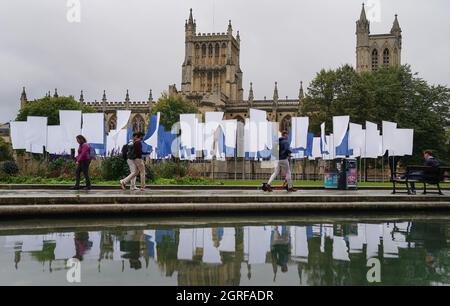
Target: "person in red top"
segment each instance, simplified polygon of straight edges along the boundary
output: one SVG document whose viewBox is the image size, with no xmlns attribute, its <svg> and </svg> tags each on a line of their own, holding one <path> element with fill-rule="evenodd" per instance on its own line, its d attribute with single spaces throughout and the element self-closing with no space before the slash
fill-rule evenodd
<svg viewBox="0 0 450 306">
<path fill-rule="evenodd" d="M 91 161 L 90 151 L 90 147 L 85 137 L 79 134 L 76 138 L 77 142 L 79 143 L 78 154 L 76 158 L 76 183 L 73 189 L 78 190 L 80 189 L 80 179 L 82 172 L 85 178 L 86 184 L 85 190 L 91 190 L 91 183 L 89 175 L 89 168 Z"/>
</svg>

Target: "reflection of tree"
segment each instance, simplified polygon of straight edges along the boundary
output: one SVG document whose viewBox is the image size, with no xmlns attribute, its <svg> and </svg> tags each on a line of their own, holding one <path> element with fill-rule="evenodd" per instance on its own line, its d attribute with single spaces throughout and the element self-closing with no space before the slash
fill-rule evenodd
<svg viewBox="0 0 450 306">
<path fill-rule="evenodd" d="M 157 250 L 157 261 L 161 269 L 166 272 L 166 276 L 172 276 L 176 269 L 177 265 L 177 257 L 179 238 L 179 230 L 173 231 L 175 230 L 167 231 L 162 231 L 156 230 L 157 244 L 156 248 Z"/>
</svg>

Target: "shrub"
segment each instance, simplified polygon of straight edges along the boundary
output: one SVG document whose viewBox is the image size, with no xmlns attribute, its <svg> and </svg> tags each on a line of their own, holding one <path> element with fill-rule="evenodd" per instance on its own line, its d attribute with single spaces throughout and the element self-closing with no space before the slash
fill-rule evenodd
<svg viewBox="0 0 450 306">
<path fill-rule="evenodd" d="M 76 166 L 75 162 L 73 160 L 64 158 L 58 158 L 54 160 L 47 163 L 47 177 L 52 178 L 73 178 Z"/>
<path fill-rule="evenodd" d="M 189 163 L 185 162 L 162 161 L 158 163 L 153 165 L 152 167 L 156 177 L 158 178 L 171 179 L 179 177 L 185 177 L 188 171 L 188 164 Z"/>
<path fill-rule="evenodd" d="M 0 164 L 0 171 L 10 176 L 13 176 L 18 174 L 19 173 L 19 169 L 17 165 L 14 161 L 5 161 Z"/>
<path fill-rule="evenodd" d="M 101 166 L 102 178 L 108 180 L 117 180 L 122 178 L 128 175 L 129 173 L 129 169 L 126 161 L 120 156 L 112 156 L 114 157 L 109 157 L 104 159 Z"/>
</svg>

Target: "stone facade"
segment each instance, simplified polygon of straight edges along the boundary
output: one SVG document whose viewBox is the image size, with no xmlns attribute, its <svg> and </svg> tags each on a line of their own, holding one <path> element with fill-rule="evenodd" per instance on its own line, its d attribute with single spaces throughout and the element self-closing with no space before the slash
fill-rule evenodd
<svg viewBox="0 0 450 306">
<path fill-rule="evenodd" d="M 360 19 L 356 23 L 356 35 L 357 39 L 356 54 L 356 70 L 359 72 L 375 71 L 381 66 L 392 66 L 401 65 L 402 33 L 398 20 L 397 15 L 395 15 L 395 19 L 390 33 L 384 34 L 370 34 L 370 23 L 366 16 L 365 8 L 363 3 Z"/>
</svg>

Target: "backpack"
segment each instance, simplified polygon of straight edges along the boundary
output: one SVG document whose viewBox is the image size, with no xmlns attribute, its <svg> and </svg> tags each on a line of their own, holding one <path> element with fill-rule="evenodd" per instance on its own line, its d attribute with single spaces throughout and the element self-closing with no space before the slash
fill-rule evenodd
<svg viewBox="0 0 450 306">
<path fill-rule="evenodd" d="M 134 144 L 132 143 L 128 143 L 122 147 L 122 156 L 124 160 L 133 159 L 137 158 L 136 157 L 135 153 Z"/>
<path fill-rule="evenodd" d="M 121 151 L 122 157 L 125 161 L 126 160 L 128 159 L 128 144 L 126 144 L 124 145 L 123 146 Z"/>
<path fill-rule="evenodd" d="M 91 160 L 95 160 L 97 155 L 96 151 L 94 147 L 88 144 L 89 148 L 89 152 L 90 158 Z"/>
</svg>

